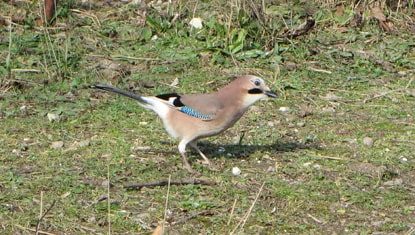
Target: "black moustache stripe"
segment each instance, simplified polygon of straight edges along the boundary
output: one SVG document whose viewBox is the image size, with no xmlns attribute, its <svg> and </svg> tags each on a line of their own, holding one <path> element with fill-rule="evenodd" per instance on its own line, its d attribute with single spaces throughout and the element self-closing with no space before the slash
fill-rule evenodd
<svg viewBox="0 0 415 235">
<path fill-rule="evenodd" d="M 248 90 L 248 93 L 251 94 L 261 94 L 264 92 L 260 89 L 258 88 L 255 88 Z"/>
</svg>

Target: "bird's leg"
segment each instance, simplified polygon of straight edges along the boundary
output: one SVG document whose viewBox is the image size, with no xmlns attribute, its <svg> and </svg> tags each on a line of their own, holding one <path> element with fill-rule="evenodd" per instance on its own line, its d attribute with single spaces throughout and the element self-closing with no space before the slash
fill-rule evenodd
<svg viewBox="0 0 415 235">
<path fill-rule="evenodd" d="M 196 142 L 190 142 L 189 145 L 198 152 L 200 156 L 204 159 L 204 164 L 209 165 L 211 165 L 211 162 L 210 161 L 198 147 Z"/>
<path fill-rule="evenodd" d="M 186 146 L 188 142 L 182 140 L 179 144 L 178 148 L 182 158 L 183 166 L 187 171 L 191 173 L 195 173 L 195 172 L 190 165 L 187 159 L 186 154 Z"/>
</svg>

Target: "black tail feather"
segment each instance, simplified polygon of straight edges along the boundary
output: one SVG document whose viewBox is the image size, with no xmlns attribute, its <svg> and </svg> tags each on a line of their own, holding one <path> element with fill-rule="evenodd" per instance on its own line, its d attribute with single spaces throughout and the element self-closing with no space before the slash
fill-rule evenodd
<svg viewBox="0 0 415 235">
<path fill-rule="evenodd" d="M 136 100 L 142 103 L 143 103 L 147 104 L 148 102 L 143 99 L 142 96 L 138 95 L 128 91 L 122 90 L 112 86 L 104 84 L 95 84 L 97 85 L 92 85 L 91 88 L 103 90 L 119 94 Z"/>
</svg>

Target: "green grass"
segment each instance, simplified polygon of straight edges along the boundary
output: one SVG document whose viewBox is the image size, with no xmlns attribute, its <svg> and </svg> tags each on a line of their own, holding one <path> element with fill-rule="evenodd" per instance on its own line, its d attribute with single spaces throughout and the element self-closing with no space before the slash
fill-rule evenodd
<svg viewBox="0 0 415 235">
<path fill-rule="evenodd" d="M 221 135 L 203 140 L 200 145 L 219 171 L 212 171 L 198 162 L 199 157 L 193 152 L 190 157 L 191 164 L 204 178 L 218 182 L 215 186 L 171 186 L 167 211 L 168 231 L 173 234 L 225 234 L 231 232 L 248 211 L 261 185 L 265 185 L 242 231 L 237 229 L 237 234 L 360 233 L 412 233 L 415 222 L 414 111 L 415 98 L 407 92 L 415 88 L 414 73 L 415 40 L 404 19 L 414 19 L 412 8 L 403 9 L 401 14 L 388 11 L 397 29 L 395 33 L 382 32 L 374 19 L 367 18 L 361 29 L 349 26 L 352 7 L 346 6 L 342 17 L 315 3 L 308 3 L 306 9 L 284 3 L 275 5 L 279 10 L 263 19 L 274 32 L 268 31 L 248 14 L 250 7 L 242 8 L 239 16 L 234 12 L 229 30 L 226 16 L 231 14 L 226 6 L 205 2 L 196 7 L 195 15 L 204 18 L 205 27 L 200 31 L 191 30 L 186 23 L 192 18 L 194 6 L 179 2 L 172 5 L 170 11 L 147 8 L 148 19 L 139 15 L 146 9 L 131 5 L 120 5 L 116 7 L 96 3 L 87 14 L 69 10 L 83 8 L 72 0 L 61 4 L 56 24 L 66 28 L 48 28 L 48 34 L 35 24 L 38 5 L 24 2 L 20 7 L 4 2 L 0 3 L 0 15 L 6 16 L 20 8 L 25 9 L 27 20 L 13 26 L 10 51 L 7 27 L 0 28 L 0 55 L 5 58 L 10 52 L 10 64 L 0 60 L 0 229 L 3 234 L 30 233 L 37 225 L 40 207 L 45 211 L 52 203 L 57 201 L 39 225 L 42 231 L 73 234 L 86 233 L 100 234 L 108 232 L 108 212 L 113 234 L 149 234 L 164 218 L 167 187 L 144 188 L 139 191 L 125 189 L 123 185 L 132 183 L 191 177 L 182 167 L 176 141 L 167 136 L 158 117 L 140 108 L 133 100 L 88 89 L 89 84 L 109 83 L 144 94 L 156 94 L 166 92 L 193 93 L 211 92 L 227 83 L 230 77 L 237 74 L 254 74 L 264 77 L 280 95 L 279 99 L 259 102 L 233 127 Z M 315 11 L 316 28 L 296 39 L 284 40 L 279 36 L 286 30 L 283 18 L 291 29 L 302 23 L 305 10 Z M 108 173 L 110 177 L 110 211 L 106 198 Z M 47 113 L 60 114 L 60 121 L 49 122 Z M 371 148 L 363 144 L 363 137 L 373 137 L 374 143 Z M 337 102 L 324 99 L 329 92 L 341 97 Z M 234 177 L 230 171 L 235 165 L 242 170 L 241 176 Z M 51 144 L 57 141 L 64 141 L 63 148 L 53 149 Z M 284 105 L 291 110 L 285 114 L 278 110 Z M 171 24 L 174 12 L 180 14 L 176 22 Z M 180 81 L 176 87 L 169 86 L 177 77 Z M 80 141 L 88 141 L 87 146 L 79 146 Z M 39 72 L 28 72 L 21 69 L 34 69 Z M 208 213 L 188 217 L 204 211 Z M 307 108 L 308 116 L 301 115 Z M 234 214 L 230 216 L 235 201 Z"/>
</svg>

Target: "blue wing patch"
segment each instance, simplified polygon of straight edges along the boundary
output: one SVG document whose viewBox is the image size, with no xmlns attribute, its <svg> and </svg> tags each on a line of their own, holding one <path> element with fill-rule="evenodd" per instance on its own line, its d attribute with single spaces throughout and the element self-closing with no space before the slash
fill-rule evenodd
<svg viewBox="0 0 415 235">
<path fill-rule="evenodd" d="M 187 106 L 181 106 L 179 110 L 184 113 L 190 116 L 204 120 L 211 120 L 212 118 L 212 116 L 210 115 L 204 114 Z"/>
</svg>

